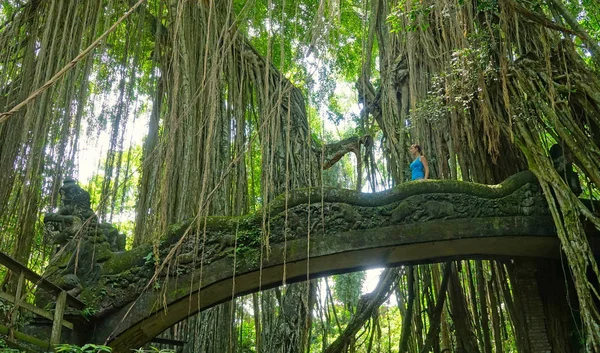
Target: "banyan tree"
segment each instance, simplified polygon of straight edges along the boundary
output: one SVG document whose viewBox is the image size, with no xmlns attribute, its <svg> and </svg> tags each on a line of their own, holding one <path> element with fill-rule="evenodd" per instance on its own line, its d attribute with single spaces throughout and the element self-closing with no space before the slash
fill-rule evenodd
<svg viewBox="0 0 600 353">
<path fill-rule="evenodd" d="M 350 187 L 367 192 L 392 187 L 408 180 L 408 146 L 417 141 L 428 155 L 432 177 L 493 185 L 526 168 L 536 175 L 551 212 L 564 256 L 565 272 L 576 293 L 578 337 L 586 351 L 600 352 L 599 269 L 584 228 L 587 221 L 600 230 L 600 217 L 577 196 L 598 197 L 600 180 L 600 5 L 590 0 L 317 0 L 89 0 L 5 0 L 0 3 L 0 250 L 40 269 L 54 252 L 51 240 L 45 237 L 40 215 L 60 205 L 59 189 L 66 177 L 78 177 L 90 191 L 99 220 L 128 225 L 128 247 L 153 243 L 155 262 L 169 261 L 158 256 L 161 237 L 173 223 L 209 216 L 236 216 L 262 211 L 261 256 L 270 257 L 268 204 L 277 196 L 299 188 Z M 369 321 L 371 341 L 375 335 L 377 307 L 394 291 L 403 317 L 401 339 L 392 349 L 411 352 L 460 348 L 470 352 L 507 351 L 498 322 L 509 321 L 517 351 L 531 351 L 519 337 L 519 319 L 502 317 L 507 294 L 510 298 L 510 265 L 493 260 L 387 269 L 373 297 L 348 300 L 347 311 L 355 313 L 370 307 L 369 316 L 355 315 L 344 331 L 337 318 L 336 340 L 318 323 L 323 302 L 333 306 L 334 298 L 322 300 L 317 281 L 307 281 L 251 295 L 255 352 L 306 352 L 320 336 L 324 352 L 355 351 L 359 329 Z M 190 351 L 219 352 L 242 351 L 237 338 L 243 334 L 237 312 L 245 306 L 231 301 L 194 316 L 167 334 L 188 339 Z M 349 114 L 337 97 L 336 85 L 354 93 L 356 115 Z M 345 118 L 355 125 L 333 139 L 326 129 Z M 204 241 L 201 221 L 189 235 L 200 247 Z M 96 171 L 88 180 L 82 180 L 85 165 Z M 2 285 L 9 289 L 14 279 L 5 277 Z M 558 158 L 569 168 L 556 167 Z"/>
</svg>

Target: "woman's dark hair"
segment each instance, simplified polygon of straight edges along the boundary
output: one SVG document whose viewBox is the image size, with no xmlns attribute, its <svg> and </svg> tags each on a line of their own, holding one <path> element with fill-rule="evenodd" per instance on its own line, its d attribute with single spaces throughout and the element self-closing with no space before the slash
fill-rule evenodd
<svg viewBox="0 0 600 353">
<path fill-rule="evenodd" d="M 417 144 L 413 144 L 412 146 L 414 146 L 417 150 L 420 154 L 422 151 L 422 150 L 421 146 Z"/>
</svg>

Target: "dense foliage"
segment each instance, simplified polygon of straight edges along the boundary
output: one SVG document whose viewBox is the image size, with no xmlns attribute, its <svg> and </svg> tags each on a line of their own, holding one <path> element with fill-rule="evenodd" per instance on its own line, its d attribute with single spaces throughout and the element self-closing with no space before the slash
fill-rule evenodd
<svg viewBox="0 0 600 353">
<path fill-rule="evenodd" d="M 41 273 L 55 247 L 41 224 L 42 213 L 57 209 L 64 178 L 74 175 L 89 191 L 99 219 L 117 224 L 129 236 L 128 247 L 158 243 L 170 224 L 202 215 L 239 215 L 259 210 L 277 196 L 299 187 L 346 187 L 372 193 L 408 180 L 409 144 L 416 141 L 425 148 L 433 177 L 493 184 L 527 167 L 537 175 L 551 209 L 577 299 L 576 331 L 550 343 L 555 351 L 567 343 L 600 353 L 599 270 L 582 223 L 583 217 L 600 229 L 600 219 L 582 203 L 551 159 L 549 149 L 557 143 L 574 167 L 586 198 L 598 198 L 600 179 L 600 4 L 593 0 L 318 0 L 223 0 L 209 1 L 139 0 L 0 0 L 0 249 Z M 373 295 L 362 295 L 363 272 L 286 286 L 234 300 L 176 325 L 165 336 L 188 340 L 188 351 L 286 352 L 457 351 L 530 351 L 512 279 L 517 271 L 513 262 L 461 261 L 387 270 Z M 269 229 L 261 229 L 263 256 L 269 256 Z M 9 290 L 15 279 L 0 271 L 1 286 Z"/>
</svg>

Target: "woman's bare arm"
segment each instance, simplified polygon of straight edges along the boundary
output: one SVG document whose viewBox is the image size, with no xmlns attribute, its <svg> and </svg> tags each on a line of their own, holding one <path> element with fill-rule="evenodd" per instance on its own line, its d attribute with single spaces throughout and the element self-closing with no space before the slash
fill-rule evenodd
<svg viewBox="0 0 600 353">
<path fill-rule="evenodd" d="M 427 160 L 425 156 L 421 156 L 420 159 L 423 165 L 424 169 L 424 179 L 428 179 L 429 175 L 428 161 Z"/>
</svg>

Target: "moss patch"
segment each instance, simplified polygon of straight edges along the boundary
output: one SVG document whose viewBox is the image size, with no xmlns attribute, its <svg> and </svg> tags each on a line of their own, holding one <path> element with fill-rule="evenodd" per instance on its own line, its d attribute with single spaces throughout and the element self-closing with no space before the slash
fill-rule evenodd
<svg viewBox="0 0 600 353">
<path fill-rule="evenodd" d="M 113 253 L 113 256 L 103 264 L 102 273 L 104 275 L 115 275 L 126 271 L 134 267 L 143 266 L 145 262 L 144 258 L 153 248 L 149 245 L 141 245 L 129 251 L 118 253 Z"/>
</svg>

